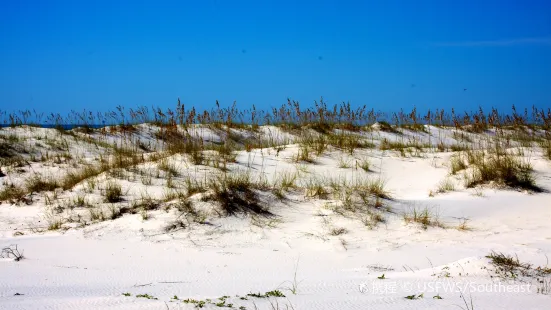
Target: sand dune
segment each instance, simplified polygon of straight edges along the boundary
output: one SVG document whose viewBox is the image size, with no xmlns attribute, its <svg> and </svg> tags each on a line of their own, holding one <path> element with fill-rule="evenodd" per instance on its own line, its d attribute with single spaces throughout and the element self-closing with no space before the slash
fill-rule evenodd
<svg viewBox="0 0 551 310">
<path fill-rule="evenodd" d="M 317 155 L 315 144 L 308 146 L 303 133 L 287 131 L 275 126 L 261 126 L 259 130 L 223 129 L 204 125 L 191 128 L 186 136 L 210 147 L 201 151 L 201 164 L 194 163 L 193 153 L 167 152 L 167 140 L 159 139 L 155 125 L 141 124 L 132 133 L 67 132 L 23 126 L 0 129 L 4 149 L 0 187 L 5 199 L 0 206 L 0 247 L 16 245 L 25 257 L 18 261 L 6 253 L 0 259 L 0 309 L 180 309 L 232 307 L 238 309 L 543 309 L 551 305 L 551 264 L 547 259 L 551 252 L 551 163 L 536 142 L 531 147 L 513 139 L 501 148 L 511 156 L 531 165 L 534 188 L 518 187 L 491 181 L 466 187 L 470 166 L 452 175 L 452 161 L 463 153 L 451 147 L 462 146 L 472 152 L 490 152 L 496 139 L 491 130 L 480 134 L 461 132 L 451 128 L 426 126 L 424 131 L 387 132 L 376 129 L 357 132 L 333 132 L 342 139 L 351 136 L 363 143 L 350 150 L 330 143 Z M 487 257 L 492 253 L 509 257 L 520 266 L 511 266 Z M 67 173 L 80 174 L 87 167 L 97 169 L 82 179 L 67 179 Z M 264 143 L 262 147 L 246 148 L 246 141 L 252 137 Z M 120 194 L 108 199 L 109 191 L 120 186 Z M 231 140 L 233 148 L 228 152 L 220 148 Z M 236 183 L 235 191 L 223 191 L 232 182 Z"/>
</svg>

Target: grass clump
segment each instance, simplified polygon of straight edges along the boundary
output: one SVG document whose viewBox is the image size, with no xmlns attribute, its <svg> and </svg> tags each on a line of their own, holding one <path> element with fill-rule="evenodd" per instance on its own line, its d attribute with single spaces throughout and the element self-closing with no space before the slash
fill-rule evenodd
<svg viewBox="0 0 551 310">
<path fill-rule="evenodd" d="M 299 147 L 298 153 L 295 155 L 294 160 L 297 162 L 301 162 L 314 163 L 313 153 L 309 146 L 301 144 Z"/>
<path fill-rule="evenodd" d="M 487 155 L 482 150 L 471 155 L 470 161 L 473 169 L 469 173 L 465 173 L 465 184 L 467 188 L 474 187 L 481 184 L 486 184 L 493 181 L 495 184 L 502 185 L 514 188 L 519 188 L 538 192 L 542 190 L 536 186 L 533 174 L 533 169 L 530 163 L 522 161 L 518 158 L 510 154 L 506 153 L 502 155 L 496 154 L 491 154 Z"/>
<path fill-rule="evenodd" d="M 48 224 L 48 230 L 57 230 L 61 228 L 63 224 L 62 220 L 60 219 L 52 219 Z"/>
<path fill-rule="evenodd" d="M 317 178 L 311 177 L 305 181 L 305 184 L 303 185 L 305 189 L 305 196 L 309 198 L 327 199 L 329 194 L 329 192 L 325 187 L 325 185 L 323 181 Z"/>
<path fill-rule="evenodd" d="M 516 278 L 520 275 L 529 275 L 531 268 L 531 264 L 519 262 L 518 256 L 507 255 L 503 253 L 493 251 L 485 257 L 490 259 L 490 263 L 496 268 L 496 271 L 499 276 Z"/>
<path fill-rule="evenodd" d="M 372 211 L 368 211 L 366 216 L 362 218 L 362 222 L 369 230 L 376 228 L 379 224 L 387 222 L 383 214 L 379 211 L 375 210 L 370 210 Z"/>
<path fill-rule="evenodd" d="M 91 221 L 104 221 L 108 218 L 104 211 L 103 211 L 101 207 L 97 207 L 99 208 L 92 208 L 88 209 Z"/>
<path fill-rule="evenodd" d="M 413 156 L 421 157 L 421 153 L 423 150 L 432 147 L 428 144 L 422 143 L 416 140 L 406 141 L 408 142 L 396 141 L 391 141 L 385 138 L 380 142 L 379 149 L 383 151 L 392 150 L 400 152 L 400 156 L 405 157 L 409 154 Z"/>
<path fill-rule="evenodd" d="M 496 266 L 511 270 L 518 268 L 530 269 L 531 265 L 526 263 L 521 263 L 518 258 L 518 256 L 513 257 L 513 256 L 502 253 L 497 252 L 493 251 L 485 257 L 489 258 L 491 263 Z"/>
<path fill-rule="evenodd" d="M 250 174 L 246 173 L 234 173 L 232 174 L 225 174 L 211 180 L 209 187 L 211 190 L 211 194 L 204 197 L 204 201 L 216 201 L 227 215 L 234 215 L 240 212 L 260 214 L 270 214 L 263 206 L 261 206 L 259 197 L 255 190 L 261 186 L 261 185 L 252 181 Z"/>
<path fill-rule="evenodd" d="M 439 193 L 444 193 L 452 191 L 456 190 L 455 189 L 455 185 L 451 179 L 447 178 L 443 180 L 438 184 L 437 191 Z"/>
<path fill-rule="evenodd" d="M 347 233 L 349 231 L 346 228 L 342 227 L 334 227 L 330 229 L 330 234 L 333 236 L 337 236 L 342 235 Z"/>
<path fill-rule="evenodd" d="M 538 293 L 548 293 L 549 291 L 548 283 L 544 282 L 551 273 L 551 268 L 546 266 L 544 267 L 540 266 L 534 267 L 528 263 L 521 262 L 517 256 L 508 255 L 500 252 L 493 251 L 486 256 L 495 268 L 495 272 L 498 277 L 516 279 L 522 276 L 523 277 L 535 278 L 541 285 L 538 289 Z"/>
<path fill-rule="evenodd" d="M 111 181 L 107 183 L 105 188 L 104 193 L 105 202 L 114 203 L 116 203 L 122 201 L 122 189 L 121 185 L 116 182 L 112 181 Z"/>
<path fill-rule="evenodd" d="M 544 157 L 548 159 L 549 160 L 551 160 L 551 141 L 547 140 L 540 142 L 540 147 L 542 148 Z"/>
<path fill-rule="evenodd" d="M 458 172 L 464 170 L 468 167 L 464 159 L 461 155 L 455 155 L 451 157 L 450 162 L 450 173 L 454 175 Z"/>
<path fill-rule="evenodd" d="M 364 140 L 360 135 L 343 132 L 345 131 L 335 134 L 329 134 L 328 139 L 328 143 L 333 147 L 348 153 L 348 154 L 352 155 L 356 149 L 369 148 L 375 147 L 374 145 Z"/>
<path fill-rule="evenodd" d="M 36 192 L 51 191 L 55 190 L 58 186 L 58 182 L 50 178 L 45 178 L 41 176 L 38 175 L 34 175 L 26 180 L 26 187 L 28 192 Z"/>
<path fill-rule="evenodd" d="M 285 172 L 281 172 L 276 179 L 276 186 L 280 189 L 284 191 L 287 191 L 296 187 L 297 176 L 298 177 L 297 173 Z"/>
<path fill-rule="evenodd" d="M 158 169 L 165 172 L 168 176 L 176 177 L 179 175 L 178 170 L 174 164 L 169 160 L 165 158 L 160 161 L 157 166 Z"/>
<path fill-rule="evenodd" d="M 7 201 L 13 204 L 13 203 L 17 203 L 25 200 L 26 191 L 21 187 L 14 184 L 10 184 L 3 188 L 0 192 L 0 201 Z"/>
<path fill-rule="evenodd" d="M 371 165 L 369 160 L 368 158 L 364 158 L 357 162 L 357 166 L 359 167 L 366 172 L 370 171 L 369 170 Z"/>
<path fill-rule="evenodd" d="M 320 156 L 327 150 L 329 145 L 328 140 L 325 134 L 317 134 L 306 132 L 301 135 L 298 141 L 301 152 L 298 156 L 303 156 L 303 158 L 299 160 L 310 162 L 311 158 L 310 153 L 314 153 L 316 156 Z"/>
<path fill-rule="evenodd" d="M 420 207 L 414 206 L 404 212 L 403 216 L 405 223 L 415 223 L 420 224 L 422 228 L 426 230 L 429 227 L 438 227 L 443 228 L 445 227 L 439 219 L 438 213 L 428 207 Z"/>
<path fill-rule="evenodd" d="M 373 127 L 380 130 L 380 131 L 392 133 L 397 134 L 401 134 L 401 132 L 395 129 L 391 124 L 386 121 L 382 120 L 379 120 Z"/>
<path fill-rule="evenodd" d="M 468 224 L 469 219 L 463 218 L 456 228 L 457 230 L 462 231 L 471 231 L 472 229 Z"/>
<path fill-rule="evenodd" d="M 350 168 L 351 166 L 351 160 L 347 159 L 344 157 L 339 157 L 338 162 L 338 167 L 341 168 Z"/>
<path fill-rule="evenodd" d="M 96 176 L 103 172 L 108 170 L 107 165 L 101 165 L 101 167 L 97 167 L 88 165 L 83 168 L 74 171 L 70 171 L 63 177 L 61 181 L 61 185 L 64 190 L 67 190 L 72 188 L 82 181 L 91 179 L 91 178 Z"/>
</svg>

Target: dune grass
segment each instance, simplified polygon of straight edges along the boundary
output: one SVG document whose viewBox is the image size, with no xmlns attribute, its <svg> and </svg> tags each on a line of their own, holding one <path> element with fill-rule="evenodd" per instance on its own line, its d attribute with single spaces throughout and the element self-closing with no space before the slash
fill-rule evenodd
<svg viewBox="0 0 551 310">
<path fill-rule="evenodd" d="M 284 204 L 301 195 L 303 200 L 327 200 L 338 214 L 356 214 L 369 228 L 385 221 L 384 213 L 392 198 L 380 173 L 373 171 L 372 151 L 385 156 L 385 151 L 394 151 L 405 157 L 425 157 L 428 152 L 453 152 L 449 166 L 450 173 L 462 177 L 467 188 L 491 185 L 537 191 L 542 190 L 536 185 L 532 165 L 524 154 L 539 144 L 545 158 L 551 159 L 551 145 L 548 141 L 551 123 L 548 111 L 534 108 L 532 120 L 516 113 L 501 114 L 494 110 L 489 113 L 478 111 L 462 115 L 440 111 L 420 116 L 417 110 L 386 115 L 363 107 L 354 109 L 348 104 L 329 106 L 322 99 L 310 108 L 302 108 L 298 102 L 291 100 L 272 111 L 240 110 L 234 106 L 201 111 L 180 105 L 171 110 L 152 109 L 141 107 L 125 115 L 122 108 L 112 114 L 111 121 L 100 116 L 89 118 L 74 112 L 66 118 L 54 114 L 47 120 L 58 127 L 50 132 L 35 135 L 36 127 L 19 128 L 28 124 L 28 114 L 4 115 L 12 127 L 0 130 L 0 177 L 4 180 L 0 189 L 0 201 L 29 204 L 37 200 L 32 196 L 38 193 L 48 198 L 48 205 L 55 206 L 58 193 L 62 196 L 74 191 L 84 191 L 91 196 L 99 194 L 103 203 L 114 205 L 93 210 L 95 219 L 115 218 L 131 209 L 147 212 L 159 209 L 159 204 L 171 204 L 182 199 L 199 199 L 214 204 L 222 216 L 244 213 L 267 215 L 271 212 L 266 197 L 275 198 Z M 121 180 L 148 188 L 162 187 L 163 196 L 148 200 L 122 193 Z M 426 226 L 439 226 L 432 213 L 426 210 L 412 210 L 404 219 Z M 295 162 L 297 172 L 280 171 L 267 173 L 264 169 L 274 154 L 280 161 Z M 316 174 L 318 164 L 332 158 L 335 168 L 353 177 L 323 176 Z M 447 177 L 434 190 L 440 193 L 456 190 L 456 184 Z M 87 121 L 78 128 L 67 130 L 60 126 L 76 119 Z M 71 204 L 80 208 L 88 208 L 92 202 Z M 111 124 L 101 128 L 90 126 L 95 122 Z M 250 158 L 246 164 L 237 159 L 245 154 Z M 45 166 L 55 167 L 58 171 L 42 170 Z M 20 173 L 24 178 L 14 181 Z"/>
<path fill-rule="evenodd" d="M 488 154 L 483 151 L 472 152 L 469 159 L 471 170 L 465 171 L 465 185 L 467 188 L 474 187 L 481 184 L 487 184 L 491 182 L 497 185 L 507 186 L 507 187 L 524 189 L 534 191 L 542 191 L 536 186 L 533 174 L 533 169 L 530 163 L 508 153 L 498 154 Z"/>
</svg>

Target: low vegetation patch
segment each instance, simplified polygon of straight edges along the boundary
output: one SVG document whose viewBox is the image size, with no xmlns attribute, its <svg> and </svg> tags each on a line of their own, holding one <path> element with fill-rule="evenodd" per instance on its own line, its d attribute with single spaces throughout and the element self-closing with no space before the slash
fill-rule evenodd
<svg viewBox="0 0 551 310">
<path fill-rule="evenodd" d="M 370 171 L 371 164 L 369 159 L 368 158 L 364 158 L 356 162 L 357 166 L 366 172 Z"/>
<path fill-rule="evenodd" d="M 431 148 L 431 145 L 414 140 L 405 142 L 401 141 L 392 141 L 385 138 L 380 142 L 379 149 L 383 151 L 389 150 L 398 151 L 402 157 L 406 157 L 408 155 L 418 157 L 422 157 L 421 153 L 426 149 Z"/>
<path fill-rule="evenodd" d="M 203 198 L 206 201 L 213 201 L 217 202 L 226 215 L 234 215 L 239 212 L 270 215 L 270 213 L 261 203 L 258 193 L 255 190 L 264 186 L 265 185 L 253 181 L 249 173 L 233 173 L 231 174 L 225 174 L 211 179 L 208 187 L 211 189 L 211 193 Z"/>
<path fill-rule="evenodd" d="M 17 245 L 11 245 L 1 249 L 0 254 L 0 258 L 13 258 L 15 262 L 16 261 L 19 261 L 25 258 L 22 252 L 20 252 Z"/>
<path fill-rule="evenodd" d="M 235 298 L 225 295 L 214 299 L 208 298 L 203 300 L 190 298 L 183 299 L 179 299 L 177 295 L 172 297 L 171 302 L 175 302 L 180 301 L 186 304 L 194 305 L 195 308 L 203 308 L 209 306 L 209 305 L 221 308 L 228 308 L 244 310 L 248 308 L 245 306 L 239 306 L 235 304 L 255 298 L 259 299 L 280 298 L 286 297 L 280 290 L 274 290 L 263 293 L 250 293 L 244 296 L 236 295 Z M 274 307 L 275 305 L 270 302 L 272 305 L 272 309 L 279 309 L 278 307 Z M 255 306 L 253 301 L 254 309 L 257 309 L 256 304 Z"/>
<path fill-rule="evenodd" d="M 450 192 L 455 190 L 455 185 L 452 179 L 446 178 L 439 183 L 438 186 L 436 190 L 437 193 L 443 193 Z"/>
<path fill-rule="evenodd" d="M 439 216 L 437 211 L 426 206 L 424 207 L 413 206 L 411 207 L 403 213 L 403 218 L 406 223 L 416 223 L 420 225 L 425 231 L 429 227 L 434 227 L 445 228 L 444 224 L 440 221 Z"/>
<path fill-rule="evenodd" d="M 7 201 L 12 204 L 17 204 L 21 202 L 25 202 L 27 201 L 26 196 L 27 192 L 21 187 L 13 184 L 10 184 L 6 186 L 1 190 L 0 191 L 0 201 Z"/>
<path fill-rule="evenodd" d="M 371 210 L 367 212 L 367 215 L 362 218 L 362 223 L 369 229 L 375 229 L 379 224 L 387 222 L 386 221 L 386 220 L 382 212 L 381 212 L 377 210 Z"/>
<path fill-rule="evenodd" d="M 517 256 L 510 255 L 499 252 L 493 251 L 486 256 L 495 268 L 495 272 L 497 276 L 505 278 L 511 278 L 516 279 L 520 277 L 534 277 L 538 278 L 551 276 L 551 268 L 547 266 L 543 267 L 539 266 L 534 268 L 532 264 L 521 262 Z"/>
<path fill-rule="evenodd" d="M 43 176 L 38 175 L 34 175 L 32 176 L 26 180 L 26 187 L 28 192 L 35 193 L 46 191 L 54 191 L 59 185 L 57 181 L 56 181 L 52 178 L 47 178 Z"/>
<path fill-rule="evenodd" d="M 463 171 L 465 187 L 470 188 L 484 184 L 490 184 L 528 190 L 538 192 L 542 190 L 535 183 L 535 179 L 533 175 L 533 168 L 529 161 L 497 147 L 498 148 L 491 152 L 480 150 L 471 150 L 452 156 L 450 162 L 450 173 L 453 174 Z"/>
<path fill-rule="evenodd" d="M 482 184 L 486 184 L 493 182 L 497 185 L 502 185 L 507 187 L 524 189 L 538 192 L 542 190 L 536 186 L 533 174 L 533 169 L 530 163 L 522 160 L 515 156 L 510 154 L 485 154 L 482 150 L 471 155 L 471 170 L 465 172 L 465 186 L 468 188 Z"/>
<path fill-rule="evenodd" d="M 152 296 L 146 293 L 144 294 L 138 294 L 134 297 L 139 298 L 143 298 L 148 299 L 157 300 L 158 298 Z"/>
<path fill-rule="evenodd" d="M 259 293 L 251 293 L 247 294 L 247 296 L 252 297 L 259 298 L 278 297 L 286 297 L 281 291 L 277 290 L 272 290 L 274 291 L 269 291 L 263 294 Z"/>
<path fill-rule="evenodd" d="M 330 234 L 333 236 L 337 236 L 342 235 L 347 233 L 349 231 L 346 228 L 342 227 L 334 227 L 330 229 Z"/>
<path fill-rule="evenodd" d="M 540 144 L 541 147 L 543 151 L 544 157 L 548 159 L 549 160 L 551 160 L 551 141 L 549 140 L 543 140 Z"/>
<path fill-rule="evenodd" d="M 122 188 L 120 184 L 116 182 L 112 181 L 109 181 L 106 185 L 105 189 L 104 190 L 104 194 L 105 202 L 114 203 L 116 203 L 122 201 Z"/>
</svg>

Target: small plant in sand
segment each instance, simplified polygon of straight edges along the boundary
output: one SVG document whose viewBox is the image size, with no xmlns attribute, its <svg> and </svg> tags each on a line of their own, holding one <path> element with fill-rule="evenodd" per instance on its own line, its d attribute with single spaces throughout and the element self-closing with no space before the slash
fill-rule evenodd
<svg viewBox="0 0 551 310">
<path fill-rule="evenodd" d="M 144 294 L 138 294 L 134 297 L 139 298 L 143 298 L 148 299 L 157 300 L 158 298 L 152 296 L 146 293 Z"/>
<path fill-rule="evenodd" d="M 279 297 L 287 297 L 279 290 L 271 290 L 273 291 L 269 291 L 263 294 L 261 293 L 251 293 L 247 294 L 247 296 L 257 298 Z"/>
<path fill-rule="evenodd" d="M 12 183 L 6 186 L 1 190 L 0 191 L 0 202 L 3 201 L 7 201 L 12 204 L 18 204 L 18 203 L 26 201 L 26 192 L 23 188 Z"/>
<path fill-rule="evenodd" d="M 140 215 L 142 220 L 144 221 L 148 221 L 146 220 L 150 219 L 150 215 L 147 209 L 143 208 L 140 211 Z"/>
<path fill-rule="evenodd" d="M 120 184 L 114 181 L 107 182 L 103 195 L 104 193 L 105 202 L 114 203 L 122 201 L 122 188 Z"/>
<path fill-rule="evenodd" d="M 48 219 L 48 230 L 57 230 L 61 228 L 63 224 L 63 221 L 59 218 L 52 217 Z"/>
<path fill-rule="evenodd" d="M 410 295 L 403 297 L 410 300 L 416 300 L 424 298 L 424 294 L 422 293 L 418 295 L 414 294 L 416 295 Z"/>
<path fill-rule="evenodd" d="M 469 297 L 470 301 L 468 302 L 466 297 L 465 297 L 464 293 L 461 293 L 460 296 L 461 300 L 462 299 L 464 307 L 460 305 L 455 305 L 458 307 L 463 310 L 475 310 L 474 303 L 472 296 Z"/>
<path fill-rule="evenodd" d="M 330 232 L 330 235 L 335 236 L 337 236 L 342 235 L 347 233 L 349 231 L 346 228 L 342 227 L 332 227 L 329 232 Z"/>
<path fill-rule="evenodd" d="M 189 176 L 187 176 L 184 180 L 185 190 L 186 188 L 186 193 L 188 197 L 198 193 L 202 193 L 207 191 L 207 184 L 201 180 L 193 179 Z"/>
<path fill-rule="evenodd" d="M 255 190 L 263 185 L 253 181 L 249 173 L 245 172 L 235 172 L 237 173 L 224 174 L 211 179 L 208 185 L 211 193 L 203 198 L 206 201 L 216 201 L 224 212 L 228 215 L 233 215 L 239 212 L 263 214 L 269 215 L 269 211 L 264 207 L 261 204 L 258 194 Z"/>
<path fill-rule="evenodd" d="M 468 167 L 462 155 L 460 154 L 456 155 L 453 155 L 450 159 L 450 173 L 455 175 L 458 172 L 464 170 Z"/>
<path fill-rule="evenodd" d="M 429 227 L 438 227 L 443 228 L 445 227 L 441 221 L 440 221 L 438 213 L 433 209 L 426 206 L 424 207 L 413 206 L 406 210 L 403 214 L 403 218 L 406 223 L 415 223 L 420 224 L 422 228 L 426 230 Z"/>
<path fill-rule="evenodd" d="M 311 133 L 306 130 L 300 137 L 297 141 L 299 145 L 299 150 L 305 154 L 300 160 L 310 162 L 311 160 L 310 153 L 314 153 L 316 156 L 320 156 L 326 151 L 328 147 L 328 143 L 327 139 L 325 135 L 320 133 Z"/>
<path fill-rule="evenodd" d="M 366 172 L 368 172 L 371 166 L 369 159 L 367 157 L 362 159 L 361 160 L 356 162 L 357 166 L 358 167 L 359 167 Z"/>
<path fill-rule="evenodd" d="M 458 223 L 457 230 L 462 231 L 468 231 L 472 230 L 471 226 L 468 225 L 468 222 L 469 220 L 465 218 L 463 218 L 459 224 Z"/>
<path fill-rule="evenodd" d="M 280 189 L 284 191 L 288 191 L 291 189 L 295 188 L 296 186 L 297 177 L 298 173 L 285 172 L 281 172 L 276 178 L 276 182 L 275 187 L 279 187 Z"/>
<path fill-rule="evenodd" d="M 184 299 L 183 302 L 187 304 L 194 304 L 195 306 L 195 308 L 203 308 L 207 303 L 207 301 L 201 300 L 192 299 L 188 298 L 189 299 Z"/>
<path fill-rule="evenodd" d="M 283 285 L 282 289 L 288 290 L 290 292 L 294 295 L 298 294 L 298 289 L 301 282 L 303 282 L 297 279 L 297 275 L 299 264 L 300 259 L 297 259 L 297 261 L 295 265 L 295 268 L 292 280 L 283 282 L 280 286 Z"/>
<path fill-rule="evenodd" d="M 540 141 L 540 146 L 542 149 L 544 157 L 548 159 L 549 160 L 551 160 L 551 141 L 549 140 L 545 140 L 541 142 Z"/>
<path fill-rule="evenodd" d="M 159 162 L 157 166 L 159 170 L 163 171 L 170 177 L 176 177 L 179 175 L 178 170 L 174 163 L 168 159 L 166 157 Z"/>
<path fill-rule="evenodd" d="M 342 156 L 338 158 L 338 167 L 341 168 L 350 168 L 351 166 L 351 160 Z"/>
<path fill-rule="evenodd" d="M 308 146 L 306 145 L 299 145 L 299 149 L 297 154 L 295 155 L 294 160 L 296 162 L 302 162 L 313 163 L 315 162 L 313 156 L 312 152 Z"/>
<path fill-rule="evenodd" d="M 507 278 L 509 277 L 513 278 L 517 278 L 521 275 L 523 276 L 527 276 L 531 275 L 530 270 L 531 272 L 532 265 L 527 263 L 523 263 L 519 261 L 518 256 L 509 255 L 499 252 L 493 251 L 487 255 L 486 258 L 490 259 L 490 263 L 495 267 L 496 272 L 499 276 Z"/>
<path fill-rule="evenodd" d="M 91 221 L 104 221 L 108 218 L 101 207 L 95 207 L 97 208 L 92 208 L 88 209 Z"/>
<path fill-rule="evenodd" d="M 304 184 L 303 186 L 305 189 L 305 197 L 310 198 L 327 199 L 329 193 L 325 187 L 325 186 L 321 179 L 314 177 L 310 177 L 312 178 L 307 179 Z"/>
<path fill-rule="evenodd" d="M 25 258 L 22 252 L 20 252 L 17 245 L 11 245 L 1 249 L 0 254 L 0 258 L 13 258 L 15 262 L 16 261 L 19 261 Z"/>
<path fill-rule="evenodd" d="M 58 183 L 52 178 L 48 178 L 40 175 L 34 175 L 26 179 L 26 187 L 28 192 L 32 193 L 36 193 L 46 191 L 53 191 L 58 187 Z"/>
<path fill-rule="evenodd" d="M 377 210 L 369 210 L 366 215 L 362 217 L 362 222 L 368 229 L 372 229 L 376 228 L 379 224 L 387 222 L 386 221 L 386 220 L 382 212 L 381 212 Z"/>
<path fill-rule="evenodd" d="M 455 185 L 451 179 L 447 178 L 446 178 L 439 183 L 437 189 L 437 193 L 444 193 L 448 192 L 456 190 L 455 189 Z"/>
</svg>

